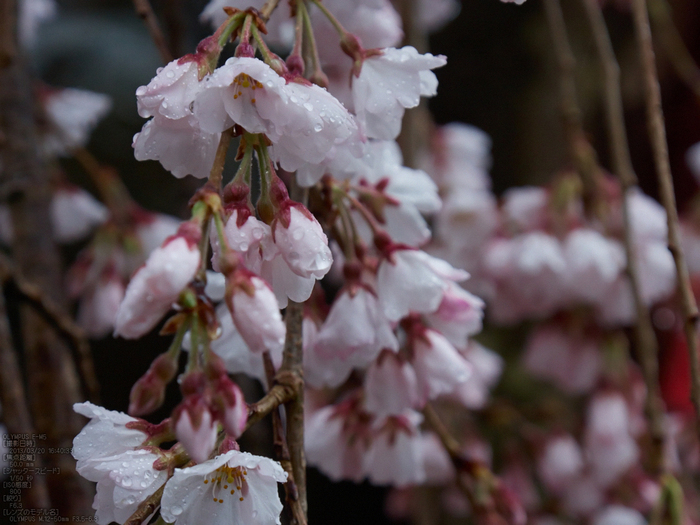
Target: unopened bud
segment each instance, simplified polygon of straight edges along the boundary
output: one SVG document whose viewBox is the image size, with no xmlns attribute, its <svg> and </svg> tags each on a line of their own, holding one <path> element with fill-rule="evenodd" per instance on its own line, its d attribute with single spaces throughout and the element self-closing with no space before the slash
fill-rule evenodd
<svg viewBox="0 0 700 525">
<path fill-rule="evenodd" d="M 167 385 L 176 375 L 178 368 L 177 358 L 165 353 L 157 357 L 153 362 L 146 373 L 136 382 L 132 388 L 130 395 L 129 414 L 135 416 L 139 416 L 151 413 L 162 405 L 165 397 L 165 389 Z"/>
<path fill-rule="evenodd" d="M 175 434 L 191 458 L 197 463 L 201 463 L 207 460 L 210 454 L 214 449 L 216 443 L 217 431 L 216 424 L 203 396 L 196 395 L 186 398 L 180 406 L 176 408 L 173 417 Z"/>
<path fill-rule="evenodd" d="M 228 435 L 235 439 L 239 437 L 243 432 L 246 425 L 248 414 L 248 408 L 241 390 L 234 382 L 229 379 L 227 375 L 222 375 L 217 383 L 215 389 L 215 397 L 219 418 L 223 424 Z"/>
</svg>

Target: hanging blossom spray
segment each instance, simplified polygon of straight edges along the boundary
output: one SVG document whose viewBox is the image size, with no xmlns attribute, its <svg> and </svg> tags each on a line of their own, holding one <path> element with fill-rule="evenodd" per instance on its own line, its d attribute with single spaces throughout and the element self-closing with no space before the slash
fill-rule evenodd
<svg viewBox="0 0 700 525">
<path fill-rule="evenodd" d="M 484 302 L 459 286 L 470 275 L 421 250 L 431 234 L 423 215 L 441 210 L 438 188 L 424 171 L 404 167 L 396 140 L 405 110 L 436 94 L 437 80 L 432 70 L 446 64 L 445 57 L 394 47 L 402 36 L 398 16 L 389 2 L 294 1 L 275 10 L 277 1 L 251 6 L 214 0 L 202 16 L 221 25 L 194 52 L 168 64 L 136 92 L 139 115 L 149 119 L 132 141 L 137 160 L 158 160 L 172 175 L 208 179 L 191 199 L 191 218 L 154 250 L 128 283 L 114 320 L 114 334 L 129 339 L 143 337 L 175 309 L 160 333 L 173 335 L 172 344 L 132 387 L 128 416 L 84 402 L 74 409 L 91 420 L 76 438 L 73 451 L 80 475 L 98 483 L 94 506 L 98 523 L 141 523 L 158 510 L 167 523 L 280 523 L 281 504 L 276 484 L 286 483 L 287 501 L 297 522 L 305 522 L 304 443 L 309 462 L 334 479 L 369 480 L 375 484 L 404 486 L 429 482 L 437 463 L 450 480 L 467 471 L 486 487 L 486 494 L 515 516 L 519 510 L 481 463 L 447 447 L 423 423 L 422 410 L 435 417 L 428 403 L 439 396 L 460 396 L 468 407 L 479 407 L 500 372 L 499 357 L 468 339 L 480 331 Z M 278 406 L 287 402 L 287 433 L 280 463 L 241 451 L 236 440 L 254 423 L 272 411 L 276 432 L 281 432 Z M 140 418 L 162 406 L 166 385 L 176 378 L 183 398 L 169 418 L 155 425 Z M 267 395 L 249 406 L 230 373 L 246 373 L 268 385 Z M 236 138 L 238 168 L 232 181 L 222 180 L 227 151 Z M 234 56 L 220 65 L 221 50 L 231 41 L 238 41 Z M 285 61 L 270 50 L 267 42 L 292 48 Z M 181 350 L 188 351 L 185 371 L 178 367 Z M 294 40 L 284 42 L 285 25 L 293 28 Z M 309 399 L 304 419 L 304 378 Z M 308 388 L 324 388 L 322 395 Z"/>
</svg>

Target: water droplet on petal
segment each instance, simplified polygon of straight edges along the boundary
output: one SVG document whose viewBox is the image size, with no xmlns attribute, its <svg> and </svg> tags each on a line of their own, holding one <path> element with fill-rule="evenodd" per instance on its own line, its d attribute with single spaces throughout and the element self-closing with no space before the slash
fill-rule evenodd
<svg viewBox="0 0 700 525">
<path fill-rule="evenodd" d="M 182 514 L 183 510 L 181 506 L 175 505 L 170 509 L 171 513 L 175 516 Z"/>
</svg>

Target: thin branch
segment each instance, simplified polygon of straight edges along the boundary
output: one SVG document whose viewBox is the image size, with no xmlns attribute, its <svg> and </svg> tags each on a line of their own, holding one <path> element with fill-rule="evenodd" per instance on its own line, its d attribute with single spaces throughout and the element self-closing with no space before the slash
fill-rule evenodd
<svg viewBox="0 0 700 525">
<path fill-rule="evenodd" d="M 306 525 L 307 522 L 305 514 L 300 502 L 291 461 L 289 449 L 287 443 L 279 407 L 272 411 L 273 435 L 273 444 L 275 451 L 275 455 L 278 460 L 289 477 L 285 485 L 286 503 L 291 511 L 293 522 L 300 525 Z M 274 383 L 275 373 L 274 365 L 268 351 L 263 354 L 265 371 L 269 386 Z"/>
<path fill-rule="evenodd" d="M 0 399 L 3 409 L 3 420 L 10 435 L 17 434 L 34 435 L 35 431 L 28 406 L 22 379 L 22 375 L 13 343 L 7 314 L 4 294 L 0 290 Z M 23 489 L 23 502 L 26 508 L 47 509 L 51 508 L 45 476 L 36 476 L 28 488 Z M 30 466 L 20 455 L 15 459 L 18 464 L 14 471 L 19 472 L 23 467 Z"/>
<path fill-rule="evenodd" d="M 577 98 L 575 74 L 576 61 L 570 45 L 562 10 L 560 0 L 544 0 L 545 11 L 553 42 L 559 71 L 561 102 L 561 114 L 570 158 L 581 180 L 583 187 L 583 197 L 584 205 L 589 213 L 593 210 L 597 192 L 596 183 L 598 168 L 595 153 L 586 137 Z"/>
<path fill-rule="evenodd" d="M 133 0 L 134 5 L 137 15 L 143 20 L 154 43 L 159 52 L 164 63 L 172 62 L 174 58 L 168 47 L 164 36 L 154 12 L 148 0 Z"/>
<path fill-rule="evenodd" d="M 700 69 L 684 42 L 672 18 L 669 5 L 665 0 L 651 0 L 649 7 L 649 12 L 655 31 L 658 35 L 663 50 L 669 61 L 679 76 L 700 100 Z"/>
<path fill-rule="evenodd" d="M 22 297 L 34 307 L 51 326 L 70 346 L 74 351 L 73 355 L 76 362 L 87 398 L 95 403 L 99 403 L 99 385 L 95 373 L 90 346 L 83 330 L 51 299 L 45 295 L 39 287 L 28 281 L 16 271 L 11 261 L 5 256 L 0 254 L 0 283 L 3 288 L 9 283 L 13 285 Z"/>
<path fill-rule="evenodd" d="M 456 468 L 456 482 L 458 487 L 468 500 L 475 515 L 487 524 L 505 524 L 506 522 L 499 513 L 492 494 L 498 484 L 498 480 L 492 472 L 483 464 L 472 460 L 464 455 L 458 442 L 452 435 L 431 405 L 427 404 L 422 411 L 428 424 L 437 435 Z"/>
<path fill-rule="evenodd" d="M 653 150 L 661 200 L 667 214 L 668 234 L 668 247 L 674 258 L 677 275 L 677 282 L 684 319 L 684 326 L 691 366 L 692 386 L 691 396 L 699 422 L 700 420 L 700 362 L 698 354 L 698 336 L 697 332 L 698 310 L 691 286 L 689 275 L 680 241 L 680 231 L 667 145 L 664 119 L 662 109 L 660 87 L 656 70 L 655 59 L 646 1 L 642 0 L 633 0 L 632 4 L 635 32 L 640 52 L 644 76 L 649 136 Z"/>
<path fill-rule="evenodd" d="M 637 267 L 629 205 L 630 192 L 636 185 L 637 178 L 632 166 L 624 121 L 623 106 L 620 85 L 620 71 L 601 9 L 597 0 L 583 0 L 604 74 L 604 96 L 609 138 L 613 157 L 614 171 L 620 179 L 623 190 L 622 204 L 624 227 L 624 243 L 628 274 L 637 316 L 634 331 L 635 346 L 642 369 L 647 390 L 646 409 L 653 444 L 652 459 L 652 472 L 657 475 L 663 467 L 663 452 L 664 430 L 663 409 L 658 380 L 658 343 L 652 326 L 648 307 L 641 297 L 639 272 Z"/>
</svg>

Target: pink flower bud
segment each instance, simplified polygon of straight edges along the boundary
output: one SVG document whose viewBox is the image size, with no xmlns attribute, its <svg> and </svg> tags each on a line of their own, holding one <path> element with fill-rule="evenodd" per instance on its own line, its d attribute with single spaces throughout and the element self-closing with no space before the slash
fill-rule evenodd
<svg viewBox="0 0 700 525">
<path fill-rule="evenodd" d="M 248 414 L 248 408 L 241 389 L 224 374 L 220 378 L 217 382 L 215 388 L 215 402 L 221 413 L 217 415 L 219 420 L 222 422 L 227 433 L 230 437 L 236 439 L 243 433 L 246 425 Z"/>
<path fill-rule="evenodd" d="M 166 354 L 162 354 L 155 359 L 146 373 L 133 386 L 130 394 L 129 415 L 139 416 L 151 413 L 162 405 L 165 395 L 165 389 L 168 383 L 174 378 L 178 368 L 177 360 Z"/>
<path fill-rule="evenodd" d="M 168 311 L 179 295 L 195 276 L 200 264 L 200 254 L 197 244 L 198 239 L 183 236 L 183 227 L 181 227 L 180 234 L 168 240 L 151 254 L 145 264 L 134 275 L 127 288 L 124 299 L 117 314 L 115 334 L 127 338 L 137 338 L 149 332 Z"/>
<path fill-rule="evenodd" d="M 260 353 L 267 350 L 273 353 L 280 351 L 284 345 L 286 329 L 279 310 L 277 300 L 273 292 L 264 280 L 256 276 L 244 278 L 243 285 L 235 287 L 227 301 L 235 325 L 247 345 L 251 351 Z M 240 273 L 236 274 L 240 277 Z"/>
<path fill-rule="evenodd" d="M 202 395 L 195 395 L 186 398 L 180 406 L 176 409 L 173 417 L 175 434 L 178 439 L 192 459 L 197 463 L 202 463 L 208 459 L 210 453 L 214 450 L 217 434 L 217 426 Z"/>
<path fill-rule="evenodd" d="M 286 216 L 282 219 L 278 217 L 273 224 L 273 238 L 284 259 L 294 273 L 303 277 L 314 277 L 320 280 L 330 269 L 333 261 L 331 252 L 328 246 L 328 240 L 320 224 L 305 208 L 292 205 L 279 214 Z"/>
</svg>

